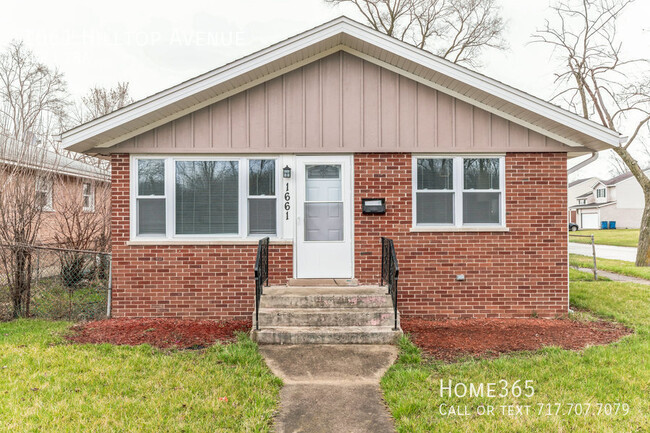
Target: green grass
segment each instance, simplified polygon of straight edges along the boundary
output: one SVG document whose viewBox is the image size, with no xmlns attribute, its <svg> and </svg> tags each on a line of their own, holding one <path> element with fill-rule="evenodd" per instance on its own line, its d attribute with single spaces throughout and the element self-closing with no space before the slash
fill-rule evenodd
<svg viewBox="0 0 650 433">
<path fill-rule="evenodd" d="M 626 282 L 571 282 L 571 303 L 576 307 L 590 310 L 598 315 L 619 321 L 634 329 L 636 333 L 608 346 L 594 346 L 578 352 L 549 347 L 535 352 L 524 352 L 503 356 L 497 359 L 467 359 L 452 365 L 422 358 L 418 349 L 405 337 L 401 342 L 401 353 L 397 362 L 381 380 L 385 398 L 395 419 L 398 432 L 609 432 L 650 430 L 650 408 L 648 402 L 650 389 L 650 288 Z M 521 397 L 488 398 L 440 396 L 440 379 L 447 381 L 480 384 L 506 380 L 511 384 L 517 380 L 532 380 L 535 393 L 531 398 Z M 568 403 L 591 403 L 593 408 L 598 403 L 627 403 L 630 407 L 630 414 L 606 415 L 567 415 Z M 440 404 L 467 406 L 468 416 L 443 416 L 440 412 Z M 531 405 L 530 413 L 516 416 L 502 415 L 500 405 Z M 539 403 L 563 403 L 561 415 L 538 415 Z M 496 411 L 494 415 L 475 415 L 478 405 L 492 405 Z M 574 320 L 585 320 L 585 313 L 574 314 Z"/>
<path fill-rule="evenodd" d="M 594 277 L 592 272 L 586 272 L 578 270 L 573 268 L 569 268 L 569 281 L 594 281 Z M 612 281 L 606 277 L 598 276 L 598 281 Z"/>
<path fill-rule="evenodd" d="M 646 279 L 650 279 L 650 267 L 637 267 L 634 263 L 626 261 L 609 259 L 597 258 L 597 269 L 613 272 L 624 275 Z M 592 257 L 573 254 L 570 254 L 569 261 L 570 266 L 578 267 L 593 268 L 593 259 Z"/>
<path fill-rule="evenodd" d="M 68 323 L 31 320 L 21 320 L 0 324 L 0 431 L 27 432 L 269 432 L 281 384 L 268 370 L 257 350 L 257 346 L 245 336 L 241 336 L 238 342 L 230 345 L 215 345 L 203 351 L 161 351 L 146 345 L 135 347 L 104 345 L 74 345 L 65 343 L 59 335 L 69 327 Z"/>
<path fill-rule="evenodd" d="M 595 244 L 612 245 L 617 246 L 634 247 L 638 247 L 639 229 L 620 229 L 608 230 L 582 230 L 575 232 L 570 232 L 570 234 L 587 235 L 594 235 Z M 579 237 L 570 236 L 569 241 L 571 242 L 591 244 L 591 239 Z"/>
</svg>

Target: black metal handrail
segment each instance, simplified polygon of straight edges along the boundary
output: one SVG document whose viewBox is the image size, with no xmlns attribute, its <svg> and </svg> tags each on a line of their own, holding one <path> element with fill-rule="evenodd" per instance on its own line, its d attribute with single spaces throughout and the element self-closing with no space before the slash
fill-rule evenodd
<svg viewBox="0 0 650 433">
<path fill-rule="evenodd" d="M 263 293 L 263 287 L 265 283 L 268 287 L 268 257 L 269 237 L 264 238 L 259 240 L 254 272 L 255 278 L 255 325 L 257 330 L 259 330 L 259 306 L 261 297 Z"/>
<path fill-rule="evenodd" d="M 386 282 L 388 289 L 388 294 L 390 294 L 392 298 L 394 311 L 394 329 L 398 330 L 398 316 L 397 303 L 398 285 L 399 267 L 394 246 L 394 243 L 392 239 L 381 237 L 382 254 L 381 263 L 381 270 L 380 285 L 382 285 Z"/>
</svg>

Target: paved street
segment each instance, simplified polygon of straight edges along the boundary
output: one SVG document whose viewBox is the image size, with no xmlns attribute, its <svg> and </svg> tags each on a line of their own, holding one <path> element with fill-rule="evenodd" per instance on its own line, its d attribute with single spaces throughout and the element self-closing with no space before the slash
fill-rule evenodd
<svg viewBox="0 0 650 433">
<path fill-rule="evenodd" d="M 596 244 L 596 256 L 600 258 L 621 260 L 633 262 L 636 260 L 636 248 L 630 247 L 624 247 L 605 245 L 600 245 Z M 569 242 L 569 249 L 570 253 L 591 256 L 592 254 L 592 248 L 590 244 L 582 244 Z"/>
</svg>

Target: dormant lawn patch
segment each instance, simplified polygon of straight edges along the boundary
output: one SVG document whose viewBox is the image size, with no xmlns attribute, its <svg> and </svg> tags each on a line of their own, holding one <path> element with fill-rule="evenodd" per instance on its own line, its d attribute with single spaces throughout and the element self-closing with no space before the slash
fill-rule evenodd
<svg viewBox="0 0 650 433">
<path fill-rule="evenodd" d="M 619 229 L 611 230 L 581 230 L 576 234 L 585 235 L 594 235 L 595 244 L 597 244 L 630 247 L 637 247 L 639 236 L 639 229 Z M 570 237 L 570 242 L 591 244 L 591 238 Z"/>
</svg>

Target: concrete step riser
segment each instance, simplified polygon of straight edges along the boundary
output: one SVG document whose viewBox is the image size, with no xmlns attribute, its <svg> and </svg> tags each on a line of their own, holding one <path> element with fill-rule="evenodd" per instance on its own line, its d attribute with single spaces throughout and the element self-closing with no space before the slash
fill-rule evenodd
<svg viewBox="0 0 650 433">
<path fill-rule="evenodd" d="M 318 312 L 306 310 L 260 310 L 259 315 L 260 327 L 293 326 L 310 326 L 314 327 L 321 326 L 393 326 L 394 322 L 394 313 L 387 309 L 374 309 L 366 308 L 362 309 L 356 308 L 349 311 L 318 311 Z"/>
<path fill-rule="evenodd" d="M 388 332 L 375 332 L 371 331 L 359 332 L 352 332 L 344 334 L 336 334 L 313 332 L 294 333 L 292 332 L 268 332 L 264 333 L 253 331 L 253 339 L 260 344 L 394 344 L 402 333 L 396 331 Z"/>
<path fill-rule="evenodd" d="M 356 296 L 348 295 L 344 296 L 338 295 L 321 295 L 299 296 L 285 296 L 263 295 L 260 304 L 261 308 L 392 308 L 392 301 L 390 296 L 382 295 L 360 295 Z"/>
</svg>

